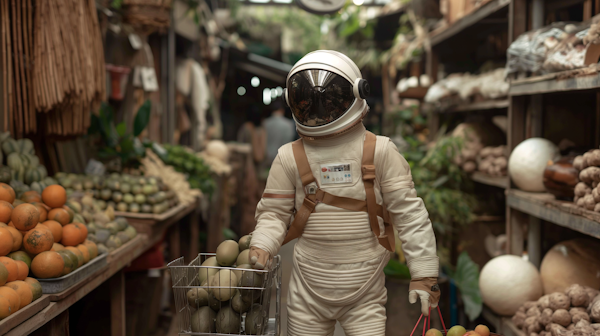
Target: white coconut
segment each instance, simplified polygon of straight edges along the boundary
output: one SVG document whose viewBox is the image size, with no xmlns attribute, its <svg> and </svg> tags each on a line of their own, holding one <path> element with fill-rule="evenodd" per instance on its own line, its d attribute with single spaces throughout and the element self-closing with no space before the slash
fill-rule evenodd
<svg viewBox="0 0 600 336">
<path fill-rule="evenodd" d="M 537 269 L 530 263 L 517 256 L 511 255 L 505 255 L 493 259 L 484 266 L 480 275 L 479 284 L 483 302 L 499 315 L 508 316 L 514 315 L 521 305 L 527 301 L 537 301 L 542 295 L 542 283 L 540 275 Z"/>
<path fill-rule="evenodd" d="M 573 284 L 577 284 L 590 287 L 596 289 L 600 289 L 600 243 L 589 239 L 575 239 L 556 244 L 545 256 L 541 264 L 540 271 L 544 292 L 548 294 L 556 292 L 562 292 L 568 287 Z"/>
<path fill-rule="evenodd" d="M 227 163 L 229 158 L 229 149 L 225 143 L 223 141 L 219 140 L 211 140 L 207 145 L 205 150 L 208 155 L 217 158 L 224 163 Z"/>
<path fill-rule="evenodd" d="M 513 182 L 522 190 L 532 192 L 544 192 L 545 188 L 543 182 L 543 173 L 547 165 L 548 161 L 556 159 L 559 154 L 559 150 L 557 146 L 550 141 L 542 138 L 531 138 L 522 142 L 513 150 L 509 159 L 508 166 L 509 174 Z"/>
</svg>

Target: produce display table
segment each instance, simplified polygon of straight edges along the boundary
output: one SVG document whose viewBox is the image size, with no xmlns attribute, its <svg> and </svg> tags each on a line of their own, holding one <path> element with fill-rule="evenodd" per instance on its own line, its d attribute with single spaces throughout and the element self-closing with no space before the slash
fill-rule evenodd
<svg viewBox="0 0 600 336">
<path fill-rule="evenodd" d="M 187 215 L 196 212 L 197 202 L 185 207 L 179 207 L 177 212 L 172 212 L 172 217 L 166 217 L 161 221 L 154 221 L 150 223 L 152 229 L 145 233 L 140 233 L 133 239 L 107 256 L 107 264 L 84 280 L 60 293 L 44 295 L 39 299 L 16 313 L 0 322 L 0 335 L 15 336 L 21 336 L 28 335 L 46 324 L 105 282 L 111 280 L 111 321 L 112 335 L 125 335 L 125 284 L 123 268 L 127 266 L 134 260 L 161 240 L 168 228 L 172 226 Z M 174 244 L 174 235 L 179 239 L 178 226 L 174 226 L 171 235 L 172 249 L 179 250 L 178 242 Z M 131 224 L 138 229 L 138 225 L 146 225 L 129 218 Z M 192 227 L 198 227 L 194 221 Z"/>
</svg>

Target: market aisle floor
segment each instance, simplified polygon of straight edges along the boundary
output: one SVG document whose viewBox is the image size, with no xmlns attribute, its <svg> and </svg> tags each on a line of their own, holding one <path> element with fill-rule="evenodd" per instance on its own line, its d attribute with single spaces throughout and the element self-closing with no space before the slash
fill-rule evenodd
<svg viewBox="0 0 600 336">
<path fill-rule="evenodd" d="M 281 336 L 287 336 L 287 306 L 286 308 L 288 286 L 291 275 L 294 247 L 296 240 L 294 240 L 281 248 L 280 253 L 282 260 L 282 282 L 281 305 Z M 346 336 L 338 322 L 333 336 Z M 273 318 L 275 315 L 275 293 L 273 293 L 270 314 Z"/>
</svg>

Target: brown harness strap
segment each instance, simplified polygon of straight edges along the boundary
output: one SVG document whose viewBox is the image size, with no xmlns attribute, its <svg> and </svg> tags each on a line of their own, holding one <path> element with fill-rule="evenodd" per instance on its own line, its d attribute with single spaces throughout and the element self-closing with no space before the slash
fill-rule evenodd
<svg viewBox="0 0 600 336">
<path fill-rule="evenodd" d="M 382 206 L 377 204 L 374 191 L 375 170 L 374 161 L 374 157 L 376 141 L 376 137 L 373 133 L 367 132 L 363 150 L 362 171 L 363 180 L 367 197 L 367 201 L 333 195 L 324 191 L 317 187 L 311 194 L 305 188 L 311 183 L 316 182 L 311 170 L 304 148 L 302 140 L 300 139 L 292 143 L 293 152 L 297 167 L 305 192 L 305 197 L 300 208 L 296 213 L 293 221 L 284 240 L 283 244 L 289 243 L 288 242 L 301 236 L 310 215 L 314 210 L 318 203 L 323 203 L 332 206 L 352 211 L 363 211 L 368 213 L 370 225 L 380 244 L 390 251 L 394 251 L 395 244 L 393 230 L 390 224 L 390 216 L 386 209 Z M 383 217 L 385 225 L 385 234 L 388 236 L 380 238 L 380 231 L 377 216 Z"/>
<path fill-rule="evenodd" d="M 376 176 L 376 169 L 374 164 L 374 160 L 376 143 L 376 136 L 370 132 L 366 132 L 362 160 L 362 176 L 366 194 L 367 210 L 371 227 L 377 238 L 380 244 L 388 250 L 393 252 L 395 247 L 395 240 L 392 226 L 385 219 L 387 210 L 383 209 L 383 213 L 385 233 L 386 236 L 380 237 L 380 233 L 379 224 L 377 216 L 378 211 L 374 189 L 374 184 Z"/>
</svg>

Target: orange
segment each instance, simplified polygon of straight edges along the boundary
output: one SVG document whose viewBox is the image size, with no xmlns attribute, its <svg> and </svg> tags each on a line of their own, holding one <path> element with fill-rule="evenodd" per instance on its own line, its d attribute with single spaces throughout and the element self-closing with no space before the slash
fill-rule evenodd
<svg viewBox="0 0 600 336">
<path fill-rule="evenodd" d="M 80 244 L 84 242 L 87 239 L 88 231 L 87 227 L 84 224 L 80 223 L 73 223 L 81 232 L 81 239 Z"/>
<path fill-rule="evenodd" d="M 65 205 L 62 208 L 67 211 L 67 212 L 69 216 L 69 223 L 72 223 L 75 215 L 75 212 L 69 207 Z"/>
<path fill-rule="evenodd" d="M 8 257 L 2 256 L 4 257 L 0 257 L 0 262 L 4 265 L 8 272 L 7 282 L 11 282 L 17 280 L 18 275 L 18 271 L 17 264 L 14 260 Z"/>
<path fill-rule="evenodd" d="M 16 261 L 21 260 L 19 261 L 23 261 L 26 264 L 29 269 L 31 264 L 32 258 L 24 251 L 16 251 L 9 254 L 8 257 Z"/>
<path fill-rule="evenodd" d="M 0 200 L 2 200 L 12 204 L 15 200 L 16 196 L 14 189 L 7 184 L 5 183 L 0 183 Z"/>
<path fill-rule="evenodd" d="M 31 230 L 24 236 L 23 243 L 24 248 L 27 253 L 35 255 L 45 251 L 50 251 L 54 243 L 54 239 L 51 231 L 45 226 L 41 225 Z"/>
<path fill-rule="evenodd" d="M 11 315 L 13 311 L 11 309 L 10 303 L 6 297 L 0 296 L 0 320 L 5 318 Z"/>
<path fill-rule="evenodd" d="M 16 281 L 5 284 L 7 287 L 11 288 L 16 291 L 20 298 L 20 308 L 24 307 L 32 302 L 33 298 L 33 293 L 31 288 L 29 284 L 28 284 L 23 281 Z"/>
<path fill-rule="evenodd" d="M 93 259 L 97 257 L 98 255 L 98 249 L 96 244 L 88 240 L 87 240 L 82 244 L 85 246 L 89 249 L 90 254 L 90 258 Z"/>
<path fill-rule="evenodd" d="M 35 205 L 40 213 L 40 217 L 39 221 L 42 222 L 46 221 L 47 220 L 48 212 L 51 209 L 43 203 L 39 202 L 36 202 L 32 204 Z"/>
<path fill-rule="evenodd" d="M 41 253 L 34 258 L 32 262 L 31 270 L 34 275 L 39 278 L 53 278 L 60 277 L 63 271 L 64 267 L 64 260 L 58 252 L 50 251 L 46 251 Z"/>
<path fill-rule="evenodd" d="M 42 288 L 38 280 L 30 277 L 27 277 L 24 281 L 28 284 L 29 284 L 32 290 L 33 295 L 33 299 L 34 301 L 41 297 L 43 293 L 42 292 Z"/>
<path fill-rule="evenodd" d="M 482 336 L 488 336 L 490 335 L 490 331 L 488 327 L 484 325 L 479 325 L 473 330 L 477 333 Z"/>
<path fill-rule="evenodd" d="M 17 264 L 18 272 L 17 280 L 25 280 L 27 277 L 29 273 L 29 268 L 27 264 L 23 261 L 19 260 L 15 260 L 16 264 Z"/>
<path fill-rule="evenodd" d="M 2 286 L 7 282 L 9 273 L 8 272 L 7 268 L 3 265 L 5 264 L 0 263 L 0 286 Z"/>
<path fill-rule="evenodd" d="M 28 231 L 25 231 L 19 230 L 18 229 L 16 230 L 20 232 L 23 237 Z M 8 223 L 8 226 L 16 229 L 16 228 L 12 222 L 12 221 Z"/>
<path fill-rule="evenodd" d="M 71 259 L 68 254 L 69 252 L 65 250 L 59 252 L 59 253 L 63 259 L 64 263 L 64 267 L 63 271 L 60 276 L 62 276 L 66 275 L 70 273 L 76 268 L 76 264 L 78 264 L 78 259 Z"/>
<path fill-rule="evenodd" d="M 33 228 L 39 223 L 40 214 L 36 206 L 29 204 L 21 204 L 16 207 L 13 211 L 11 217 L 12 222 L 18 230 L 25 231 L 31 230 Z"/>
<path fill-rule="evenodd" d="M 82 237 L 83 232 L 80 229 L 80 228 L 73 224 L 66 224 L 63 228 L 61 244 L 65 246 L 76 246 L 80 244 L 85 238 Z"/>
<path fill-rule="evenodd" d="M 0 222 L 4 223 L 8 223 L 11 219 L 12 212 L 14 208 L 14 206 L 10 203 L 6 201 L 0 201 Z"/>
<path fill-rule="evenodd" d="M 0 228 L 4 227 L 8 227 L 8 225 L 3 222 L 0 222 Z"/>
<path fill-rule="evenodd" d="M 48 227 L 52 233 L 54 240 L 55 244 L 61 241 L 63 228 L 61 224 L 56 221 L 52 220 L 48 220 L 46 221 L 41 223 L 41 225 Z"/>
<path fill-rule="evenodd" d="M 54 243 L 52 248 L 51 251 L 55 251 L 57 252 L 65 249 L 65 248 L 62 244 L 56 243 Z"/>
<path fill-rule="evenodd" d="M 13 289 L 9 287 L 5 286 L 1 286 L 3 287 L 0 287 L 0 297 L 2 297 L 6 298 L 9 302 L 10 306 L 11 314 L 19 310 L 20 306 L 20 297 L 18 293 Z"/>
<path fill-rule="evenodd" d="M 18 230 L 13 227 L 8 227 L 8 226 L 4 229 L 6 229 L 11 233 L 13 240 L 13 245 L 11 250 L 12 252 L 17 251 L 21 248 L 23 237 L 23 236 Z"/>
<path fill-rule="evenodd" d="M 50 210 L 47 216 L 48 221 L 49 220 L 54 220 L 58 222 L 62 225 L 66 225 L 70 223 L 70 218 L 69 214 L 65 209 L 61 208 L 56 208 L 51 210 Z"/>
<path fill-rule="evenodd" d="M 90 254 L 89 250 L 86 246 L 82 245 L 78 245 L 77 248 L 78 249 L 80 250 L 83 256 L 84 260 L 84 264 L 89 262 L 91 258 L 90 259 Z"/>
<path fill-rule="evenodd" d="M 36 191 L 28 191 L 24 193 L 23 193 L 21 197 L 21 200 L 27 203 L 41 202 L 41 195 Z"/>
<path fill-rule="evenodd" d="M 77 256 L 78 260 L 78 266 L 76 267 L 81 267 L 84 263 L 84 258 L 83 254 L 78 248 L 71 246 L 67 247 L 64 247 L 66 248 L 64 249 L 72 252 Z"/>
<path fill-rule="evenodd" d="M 52 185 L 45 188 L 42 193 L 41 197 L 43 202 L 47 205 L 52 208 L 59 208 L 63 206 L 66 202 L 67 198 L 66 191 L 62 186 L 58 185 Z"/>
<path fill-rule="evenodd" d="M 13 237 L 10 231 L 6 228 L 0 228 L 0 256 L 4 256 L 11 252 L 11 251 L 13 247 Z"/>
</svg>

